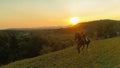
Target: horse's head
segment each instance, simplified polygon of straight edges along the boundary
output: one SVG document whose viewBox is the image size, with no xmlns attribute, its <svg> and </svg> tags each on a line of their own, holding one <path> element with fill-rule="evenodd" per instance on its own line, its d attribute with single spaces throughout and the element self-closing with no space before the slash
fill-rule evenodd
<svg viewBox="0 0 120 68">
<path fill-rule="evenodd" d="M 75 40 L 80 40 L 82 38 L 82 34 L 78 32 L 76 33 L 75 34 Z"/>
</svg>

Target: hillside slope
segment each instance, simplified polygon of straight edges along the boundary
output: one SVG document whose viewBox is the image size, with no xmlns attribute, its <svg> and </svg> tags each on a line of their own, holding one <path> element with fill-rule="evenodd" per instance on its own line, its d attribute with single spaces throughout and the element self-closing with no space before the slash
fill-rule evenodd
<svg viewBox="0 0 120 68">
<path fill-rule="evenodd" d="M 110 38 L 112 39 L 100 40 L 91 42 L 90 46 L 88 50 L 88 54 L 85 50 L 80 53 L 82 54 L 79 54 L 77 53 L 76 46 L 74 46 L 70 48 L 60 51 L 59 51 L 52 53 L 41 56 L 35 57 L 36 58 L 27 59 L 20 61 L 14 62 L 0 68 L 116 68 L 120 67 L 120 38 Z"/>
</svg>

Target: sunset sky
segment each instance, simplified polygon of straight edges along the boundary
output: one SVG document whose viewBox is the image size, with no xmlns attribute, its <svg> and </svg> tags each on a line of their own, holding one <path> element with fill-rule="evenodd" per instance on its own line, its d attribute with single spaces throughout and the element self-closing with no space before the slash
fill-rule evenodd
<svg viewBox="0 0 120 68">
<path fill-rule="evenodd" d="M 7 28 L 34 28 L 39 27 L 56 26 L 64 26 L 71 25 L 70 20 L 70 18 L 75 17 L 79 17 L 81 21 L 81 22 L 88 21 L 103 19 L 109 19 L 120 20 L 120 0 L 0 0 L 0 29 Z"/>
</svg>

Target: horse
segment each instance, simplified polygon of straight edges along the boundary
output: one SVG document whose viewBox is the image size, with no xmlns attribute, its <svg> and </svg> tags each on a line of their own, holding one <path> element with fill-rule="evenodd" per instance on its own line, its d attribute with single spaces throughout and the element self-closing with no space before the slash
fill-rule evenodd
<svg viewBox="0 0 120 68">
<path fill-rule="evenodd" d="M 77 43 L 77 49 L 79 54 L 80 52 L 81 46 L 83 51 L 84 48 L 86 44 L 87 46 L 86 48 L 87 50 L 90 43 L 90 39 L 87 38 L 84 34 L 80 33 L 75 33 L 75 40 Z"/>
</svg>

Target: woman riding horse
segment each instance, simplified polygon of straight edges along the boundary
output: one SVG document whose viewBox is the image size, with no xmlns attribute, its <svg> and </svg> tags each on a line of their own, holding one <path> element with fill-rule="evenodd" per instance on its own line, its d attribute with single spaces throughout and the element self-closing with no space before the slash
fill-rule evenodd
<svg viewBox="0 0 120 68">
<path fill-rule="evenodd" d="M 77 43 L 77 47 L 78 53 L 80 53 L 80 49 L 82 46 L 82 50 L 86 44 L 88 49 L 88 46 L 90 42 L 90 41 L 86 36 L 84 33 L 76 32 L 75 35 L 75 40 Z"/>
</svg>

